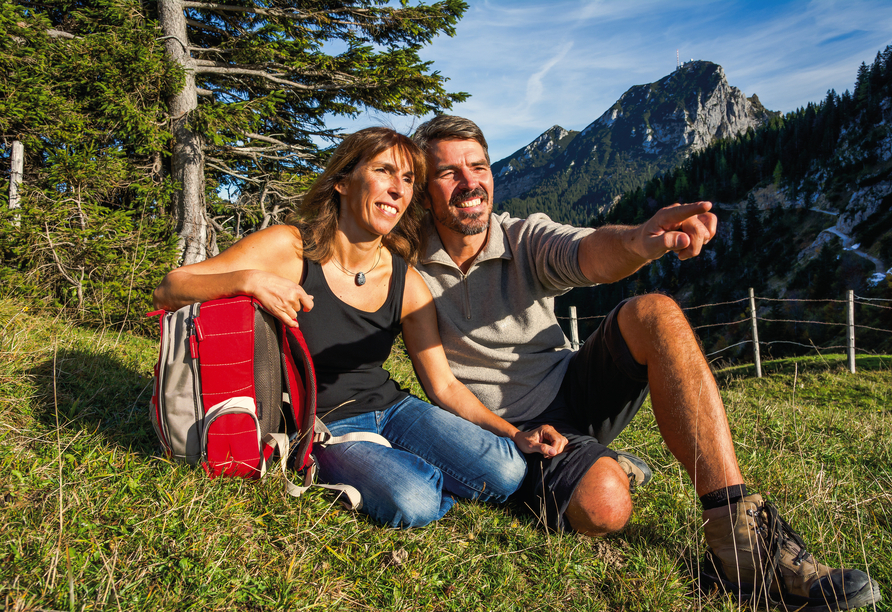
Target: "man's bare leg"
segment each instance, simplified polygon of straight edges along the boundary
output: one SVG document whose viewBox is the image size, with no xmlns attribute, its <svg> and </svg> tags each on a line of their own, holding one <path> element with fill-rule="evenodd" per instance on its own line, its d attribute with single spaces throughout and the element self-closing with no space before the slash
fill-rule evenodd
<svg viewBox="0 0 892 612">
<path fill-rule="evenodd" d="M 618 314 L 619 327 L 634 359 L 647 367 L 653 411 L 662 436 L 672 453 L 686 469 L 699 496 L 743 482 L 739 468 L 723 403 L 715 381 L 695 336 L 681 310 L 671 298 L 656 293 L 633 298 L 622 307 Z"/>
<path fill-rule="evenodd" d="M 648 368 L 648 378 L 654 413 L 662 435 L 670 450 L 687 470 L 699 496 L 742 483 L 725 411 L 717 386 L 692 330 L 677 304 L 666 296 L 651 294 L 630 299 L 620 310 L 618 316 L 619 327 L 634 359 Z M 566 516 L 573 529 L 594 537 L 622 529 L 631 516 L 632 505 L 627 476 L 613 459 L 605 457 L 598 460 L 581 480 L 568 505 Z"/>
<path fill-rule="evenodd" d="M 635 360 L 647 366 L 653 410 L 662 435 L 670 450 L 686 469 L 700 497 L 743 483 L 736 457 L 724 407 L 716 384 L 694 335 L 680 309 L 671 298 L 659 295 L 646 295 L 632 299 L 623 306 L 618 315 L 620 330 Z M 781 532 L 776 574 L 783 579 L 772 581 L 771 595 L 759 591 L 765 587 L 765 560 L 769 557 L 770 543 L 762 537 L 778 527 L 768 506 L 758 494 L 751 494 L 719 507 L 706 508 L 703 515 L 708 546 L 706 571 L 700 578 L 721 586 L 745 599 L 751 598 L 761 602 L 770 599 L 783 599 L 788 609 L 817 606 L 832 610 L 866 606 L 881 600 L 879 586 L 860 570 L 835 569 L 822 564 L 787 532 Z"/>
</svg>

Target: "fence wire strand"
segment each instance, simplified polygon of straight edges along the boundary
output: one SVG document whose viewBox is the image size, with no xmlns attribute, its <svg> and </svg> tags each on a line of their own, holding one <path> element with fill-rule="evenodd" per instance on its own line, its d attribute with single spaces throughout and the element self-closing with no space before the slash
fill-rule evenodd
<svg viewBox="0 0 892 612">
<path fill-rule="evenodd" d="M 876 308 L 888 310 L 892 310 L 892 306 L 884 306 L 877 304 L 873 304 L 857 300 L 856 299 L 854 303 L 864 306 L 869 306 L 873 308 Z"/>
<path fill-rule="evenodd" d="M 779 319 L 757 316 L 755 320 L 770 323 L 786 323 L 829 326 L 834 327 L 847 327 L 848 323 L 840 323 L 810 320 L 786 319 Z M 754 296 L 754 301 L 773 302 L 793 302 L 843 304 L 848 304 L 850 300 L 828 299 L 771 298 Z M 812 349 L 818 352 L 822 351 L 840 349 L 850 349 L 845 345 L 837 345 L 821 347 L 785 340 L 774 340 L 772 341 L 760 341 L 759 345 L 770 346 L 776 344 L 787 344 Z M 892 306 L 886 306 L 871 302 L 892 302 L 892 299 L 853 296 L 853 303 L 861 306 L 888 310 L 892 310 Z M 693 306 L 682 308 L 684 312 L 719 306 L 728 306 L 748 302 L 750 298 L 746 297 L 736 300 Z M 699 330 L 718 327 L 730 327 L 753 321 L 750 317 L 736 321 L 692 326 L 693 330 Z M 557 316 L 556 319 L 576 321 L 605 319 L 607 315 L 595 315 L 580 317 L 569 317 Z M 707 358 L 745 344 L 752 344 L 752 340 L 748 339 L 707 354 Z M 892 334 L 892 330 L 856 324 L 852 326 L 857 329 Z M 746 311 L 750 310 L 747 304 Z"/>
<path fill-rule="evenodd" d="M 757 321 L 761 321 L 777 323 L 799 323 L 832 326 L 838 326 L 845 327 L 847 323 L 838 323 L 807 320 L 783 319 L 776 319 L 760 317 L 757 317 Z"/>
<path fill-rule="evenodd" d="M 854 298 L 860 300 L 873 301 L 892 302 L 892 299 L 882 298 L 876 298 L 864 297 L 856 295 L 855 294 Z"/>
<path fill-rule="evenodd" d="M 710 324 L 705 324 L 694 327 L 692 329 L 696 330 L 715 327 L 726 326 L 738 325 L 744 323 L 749 322 L 748 318 L 742 320 L 729 322 Z"/>
</svg>

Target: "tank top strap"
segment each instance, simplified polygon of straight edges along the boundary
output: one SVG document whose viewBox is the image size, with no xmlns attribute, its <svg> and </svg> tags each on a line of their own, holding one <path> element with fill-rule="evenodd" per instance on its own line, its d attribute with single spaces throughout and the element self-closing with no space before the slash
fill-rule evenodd
<svg viewBox="0 0 892 612">
<path fill-rule="evenodd" d="M 407 262 L 399 255 L 393 252 L 392 257 L 392 267 L 391 290 L 389 293 L 387 305 L 391 316 L 391 320 L 399 324 L 401 323 L 401 317 L 402 307 L 405 289 L 405 284 L 408 267 Z"/>
</svg>

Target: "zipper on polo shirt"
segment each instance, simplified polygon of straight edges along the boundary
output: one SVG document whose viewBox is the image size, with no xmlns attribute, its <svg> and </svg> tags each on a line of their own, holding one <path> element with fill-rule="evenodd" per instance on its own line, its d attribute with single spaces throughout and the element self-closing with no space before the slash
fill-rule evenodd
<svg viewBox="0 0 892 612">
<path fill-rule="evenodd" d="M 465 316 L 466 320 L 471 320 L 471 306 L 468 281 L 468 276 L 462 273 L 463 295 Z"/>
</svg>

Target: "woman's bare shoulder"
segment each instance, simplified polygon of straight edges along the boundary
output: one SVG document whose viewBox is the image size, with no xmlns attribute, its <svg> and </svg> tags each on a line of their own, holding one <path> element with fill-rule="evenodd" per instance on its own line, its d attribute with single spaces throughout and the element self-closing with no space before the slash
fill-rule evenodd
<svg viewBox="0 0 892 612">
<path fill-rule="evenodd" d="M 432 302 L 432 298 L 430 290 L 421 276 L 411 265 L 407 270 L 403 302 L 403 315 L 404 317 L 413 313 L 423 306 Z"/>
<path fill-rule="evenodd" d="M 290 225 L 281 224 L 277 225 L 273 225 L 253 233 L 251 236 L 257 236 L 283 246 L 290 246 L 302 249 L 302 237 L 300 231 L 297 227 Z"/>
<path fill-rule="evenodd" d="M 274 225 L 252 233 L 246 236 L 234 244 L 229 250 L 234 251 L 233 255 L 242 256 L 250 254 L 254 255 L 273 256 L 293 255 L 300 259 L 302 258 L 303 246 L 301 235 L 298 228 L 288 225 Z"/>
</svg>

